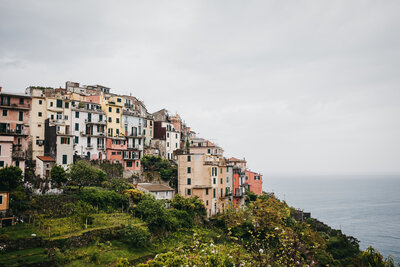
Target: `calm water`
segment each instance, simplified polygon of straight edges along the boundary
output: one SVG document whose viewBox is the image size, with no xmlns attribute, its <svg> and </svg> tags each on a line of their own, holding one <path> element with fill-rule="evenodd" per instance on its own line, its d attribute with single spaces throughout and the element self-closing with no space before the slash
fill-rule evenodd
<svg viewBox="0 0 400 267">
<path fill-rule="evenodd" d="M 274 192 L 278 198 L 283 199 L 291 206 L 311 212 L 311 216 L 320 220 L 334 228 L 340 229 L 346 234 L 356 237 L 360 242 L 361 249 L 366 249 L 370 244 L 386 257 L 390 254 L 394 257 L 396 263 L 400 261 L 400 176 L 301 176 L 288 176 L 264 175 L 263 187 L 264 191 Z"/>
</svg>

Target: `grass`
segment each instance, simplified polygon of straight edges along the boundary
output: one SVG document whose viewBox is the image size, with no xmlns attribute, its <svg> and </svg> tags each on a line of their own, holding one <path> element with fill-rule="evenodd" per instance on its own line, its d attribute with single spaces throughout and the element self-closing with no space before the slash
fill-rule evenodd
<svg viewBox="0 0 400 267">
<path fill-rule="evenodd" d="M 119 212 L 117 213 L 105 213 L 93 214 L 93 223 L 89 225 L 87 229 L 85 229 L 84 225 L 77 223 L 76 219 L 72 217 L 50 219 L 50 218 L 42 219 L 40 226 L 26 223 L 18 224 L 13 227 L 8 227 L 0 229 L 0 234 L 4 234 L 8 236 L 8 239 L 13 240 L 32 237 L 32 233 L 45 238 L 55 239 L 53 238 L 65 238 L 74 235 L 78 235 L 86 231 L 90 230 L 108 228 L 114 226 L 143 223 L 139 219 L 135 218 L 128 214 Z M 49 235 L 49 226 L 50 228 L 50 238 Z"/>
<path fill-rule="evenodd" d="M 47 259 L 47 255 L 44 248 L 32 248 L 34 249 L 29 249 L 10 252 L 5 254 L 0 254 L 0 260 L 1 266 L 19 266 L 23 263 L 25 265 L 27 265 L 37 263 L 42 263 L 46 261 Z"/>
</svg>

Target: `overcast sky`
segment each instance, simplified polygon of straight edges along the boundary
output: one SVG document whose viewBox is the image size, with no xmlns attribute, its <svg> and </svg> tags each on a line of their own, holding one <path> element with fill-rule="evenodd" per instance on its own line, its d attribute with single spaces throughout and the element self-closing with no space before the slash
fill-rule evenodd
<svg viewBox="0 0 400 267">
<path fill-rule="evenodd" d="M 188 1 L 99 1 L 36 1 L 0 0 L 0 86 L 7 92 L 23 92 L 27 86 L 34 85 L 58 87 L 65 85 L 65 81 L 75 81 L 84 84 L 100 84 L 110 87 L 114 93 L 131 93 L 144 101 L 150 112 L 165 108 L 180 115 L 200 135 L 217 143 L 225 149 L 225 156 L 245 157 L 251 169 L 265 173 L 311 174 L 400 173 L 400 1 L 394 1 Z"/>
</svg>

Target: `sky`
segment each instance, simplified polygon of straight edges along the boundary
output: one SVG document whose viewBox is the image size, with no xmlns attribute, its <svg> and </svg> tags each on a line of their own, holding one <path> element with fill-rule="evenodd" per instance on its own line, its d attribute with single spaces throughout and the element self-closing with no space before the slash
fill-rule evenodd
<svg viewBox="0 0 400 267">
<path fill-rule="evenodd" d="M 400 173 L 400 27 L 400 1 L 239 1 L 235 0 L 215 1 L 147 1 L 114 1 L 92 0 L 71 1 L 43 0 L 34 1 L 0 0 L 0 84 L 5 92 L 22 92 L 30 85 L 57 87 L 64 87 L 66 81 L 75 81 L 85 85 L 100 84 L 111 88 L 112 92 L 133 95 L 144 101 L 150 113 L 165 108 L 173 113 L 177 112 L 198 135 L 211 140 L 224 148 L 226 157 L 246 158 L 249 169 L 266 174 L 345 174 Z"/>
</svg>

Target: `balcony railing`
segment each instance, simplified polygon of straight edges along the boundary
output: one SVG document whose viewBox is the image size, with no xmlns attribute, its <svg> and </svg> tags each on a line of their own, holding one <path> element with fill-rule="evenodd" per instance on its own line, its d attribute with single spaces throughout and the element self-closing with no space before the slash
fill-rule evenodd
<svg viewBox="0 0 400 267">
<path fill-rule="evenodd" d="M 98 144 L 97 147 L 97 149 L 105 149 L 105 146 L 102 144 Z"/>
<path fill-rule="evenodd" d="M 91 144 L 87 144 L 86 148 L 88 149 L 92 149 L 93 147 L 93 145 Z"/>
<path fill-rule="evenodd" d="M 12 153 L 12 158 L 17 159 L 25 159 L 25 151 L 19 150 L 13 150 Z"/>
</svg>

